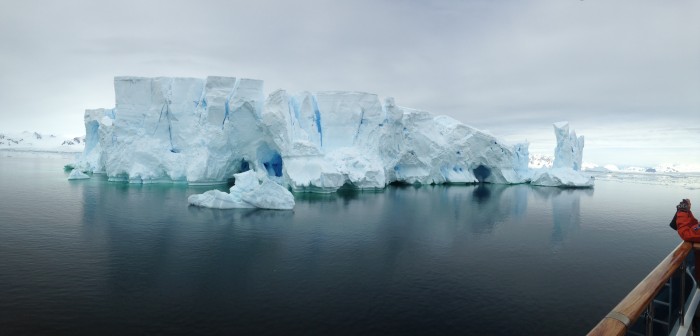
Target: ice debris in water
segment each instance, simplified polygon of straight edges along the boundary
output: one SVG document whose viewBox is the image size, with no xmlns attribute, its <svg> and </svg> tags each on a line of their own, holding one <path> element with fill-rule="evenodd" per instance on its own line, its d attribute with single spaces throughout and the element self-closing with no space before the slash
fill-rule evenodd
<svg viewBox="0 0 700 336">
<path fill-rule="evenodd" d="M 290 210 L 294 208 L 295 203 L 293 195 L 288 190 L 276 183 L 270 180 L 266 175 L 262 175 L 260 180 L 253 169 L 242 173 L 234 174 L 235 180 L 235 184 L 230 188 L 230 192 L 226 193 L 218 190 L 211 190 L 201 194 L 195 194 L 188 197 L 189 204 L 202 207 L 222 209 L 245 208 L 258 208 L 284 210 Z"/>
<path fill-rule="evenodd" d="M 91 177 L 78 169 L 73 169 L 69 175 L 68 178 L 68 180 L 75 180 L 84 179 L 88 179 Z"/>
</svg>

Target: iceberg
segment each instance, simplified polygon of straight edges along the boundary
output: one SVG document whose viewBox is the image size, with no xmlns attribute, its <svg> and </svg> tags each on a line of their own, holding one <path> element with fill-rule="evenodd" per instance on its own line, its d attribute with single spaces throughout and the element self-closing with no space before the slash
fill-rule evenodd
<svg viewBox="0 0 700 336">
<path fill-rule="evenodd" d="M 569 131 L 569 126 L 568 122 L 559 122 L 553 124 L 557 142 L 552 168 L 533 171 L 530 184 L 541 186 L 570 187 L 592 187 L 594 184 L 594 176 L 581 172 L 584 141 L 584 136 L 577 137 L 575 131 Z"/>
<path fill-rule="evenodd" d="M 91 177 L 78 169 L 73 169 L 70 173 L 68 177 L 68 180 L 75 180 L 84 179 L 88 179 Z"/>
<path fill-rule="evenodd" d="M 459 183 L 490 183 L 511 184 L 531 182 L 532 173 L 528 167 L 528 143 L 508 144 L 487 133 L 466 125 L 452 118 L 397 105 L 392 97 L 381 101 L 375 93 L 331 91 L 290 93 L 279 89 L 265 97 L 262 80 L 211 76 L 206 78 L 174 78 L 114 77 L 115 108 L 87 110 L 85 114 L 85 149 L 73 167 L 83 171 L 104 173 L 110 181 L 121 181 L 133 183 L 184 182 L 191 184 L 222 184 L 235 174 L 251 170 L 268 180 L 294 192 L 334 192 L 343 186 L 361 189 L 381 189 L 391 183 L 426 184 Z M 212 191 L 210 203 L 220 202 L 220 206 L 239 205 Z"/>
<path fill-rule="evenodd" d="M 235 180 L 235 184 L 230 189 L 230 193 L 226 193 L 218 190 L 211 190 L 201 194 L 196 194 L 188 196 L 188 203 L 196 206 L 220 209 L 247 208 L 261 208 L 265 209 L 292 210 L 295 204 L 293 195 L 287 189 L 272 181 L 263 174 L 260 181 L 254 171 L 250 170 L 242 173 L 234 174 Z"/>
<path fill-rule="evenodd" d="M 561 187 L 592 187 L 594 183 L 594 177 L 591 175 L 586 175 L 570 169 L 560 168 L 551 168 L 553 169 L 544 170 L 539 172 L 535 172 L 531 181 L 531 184 L 540 186 Z"/>
</svg>

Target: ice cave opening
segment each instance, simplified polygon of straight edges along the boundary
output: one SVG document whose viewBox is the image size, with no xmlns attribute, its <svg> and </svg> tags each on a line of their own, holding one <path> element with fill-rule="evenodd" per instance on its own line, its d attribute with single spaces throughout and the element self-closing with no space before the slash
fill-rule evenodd
<svg viewBox="0 0 700 336">
<path fill-rule="evenodd" d="M 278 151 L 270 148 L 268 145 L 265 144 L 258 148 L 257 155 L 258 159 L 263 165 L 267 172 L 269 176 L 282 177 L 283 162 L 282 158 Z"/>
<path fill-rule="evenodd" d="M 250 166 L 249 162 L 245 160 L 241 160 L 239 171 L 240 172 L 245 172 L 249 170 L 250 170 Z"/>
<path fill-rule="evenodd" d="M 478 165 L 473 171 L 473 173 L 475 177 L 479 182 L 480 183 L 485 183 L 487 178 L 491 175 L 491 169 L 483 165 Z"/>
</svg>

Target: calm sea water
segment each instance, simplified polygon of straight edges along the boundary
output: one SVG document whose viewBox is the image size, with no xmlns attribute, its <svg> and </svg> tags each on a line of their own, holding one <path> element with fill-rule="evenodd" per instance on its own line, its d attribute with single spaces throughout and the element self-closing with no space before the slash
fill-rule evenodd
<svg viewBox="0 0 700 336">
<path fill-rule="evenodd" d="M 297 194 L 295 211 L 205 209 L 187 206 L 186 196 L 211 188 L 179 185 L 132 185 L 108 182 L 97 175 L 86 181 L 67 181 L 62 159 L 0 158 L 0 334 L 132 335 L 143 334 L 247 334 L 449 334 L 494 335 L 584 335 L 680 241 L 668 225 L 678 200 L 689 197 L 700 200 L 700 190 L 600 180 L 594 190 L 567 190 L 516 185 L 390 187 L 382 192 L 345 192 L 333 195 Z"/>
</svg>

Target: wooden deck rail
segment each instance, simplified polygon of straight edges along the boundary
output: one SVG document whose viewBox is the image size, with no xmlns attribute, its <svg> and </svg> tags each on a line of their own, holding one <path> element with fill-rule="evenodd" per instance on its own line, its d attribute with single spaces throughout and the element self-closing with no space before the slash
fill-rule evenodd
<svg viewBox="0 0 700 336">
<path fill-rule="evenodd" d="M 668 280 L 680 266 L 693 248 L 700 248 L 700 244 L 693 244 L 686 242 L 682 242 L 679 246 L 657 265 L 655 269 L 650 273 L 605 317 L 588 333 L 589 336 L 600 335 L 624 335 L 630 326 L 631 327 L 648 306 Z"/>
</svg>

